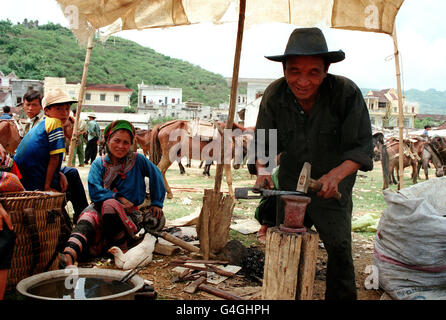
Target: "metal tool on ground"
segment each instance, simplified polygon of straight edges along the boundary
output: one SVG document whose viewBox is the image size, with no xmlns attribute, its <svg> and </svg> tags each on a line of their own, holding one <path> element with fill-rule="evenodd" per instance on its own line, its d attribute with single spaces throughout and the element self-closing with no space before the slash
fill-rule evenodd
<svg viewBox="0 0 446 320">
<path fill-rule="evenodd" d="M 185 292 L 192 294 L 198 291 L 199 290 L 201 290 L 227 300 L 244 300 L 243 298 L 235 295 L 226 291 L 210 286 L 205 284 L 206 282 L 206 278 L 204 277 L 200 277 L 200 278 L 196 280 L 190 284 L 186 287 L 184 289 Z"/>
<path fill-rule="evenodd" d="M 206 267 L 203 267 L 195 265 L 188 265 L 187 262 L 180 263 L 176 262 L 169 262 L 169 265 L 176 266 L 178 266 L 195 270 L 210 272 L 213 272 L 219 275 L 227 277 L 232 277 L 236 274 L 235 273 L 220 269 L 218 267 L 210 265 L 206 265 Z"/>
<path fill-rule="evenodd" d="M 286 195 L 290 195 L 305 196 L 305 193 L 297 191 L 293 191 L 275 190 L 265 189 L 261 188 L 259 189 L 247 187 L 242 187 L 244 188 L 235 188 L 235 198 L 238 199 L 259 199 L 263 197 L 278 196 Z M 250 192 L 255 193 L 255 195 L 249 194 Z"/>
<path fill-rule="evenodd" d="M 148 231 L 153 235 L 158 237 L 162 237 L 165 240 L 177 245 L 182 248 L 190 252 L 199 253 L 201 249 L 197 247 L 170 234 L 166 232 Z M 211 258 L 215 258 L 215 255 L 211 254 Z"/>
<path fill-rule="evenodd" d="M 307 162 L 305 162 L 301 171 L 298 181 L 296 190 L 305 194 L 310 190 L 315 192 L 319 192 L 322 188 L 322 184 L 319 182 L 311 178 L 311 164 Z M 334 198 L 338 199 L 336 200 L 341 200 L 342 195 L 341 195 L 338 191 Z"/>
<path fill-rule="evenodd" d="M 136 266 L 136 267 L 130 270 L 124 277 L 119 280 L 121 282 L 126 282 L 130 280 L 134 276 L 141 270 L 145 267 L 143 267 L 139 266 L 146 260 L 146 257 L 144 257 Z"/>
</svg>

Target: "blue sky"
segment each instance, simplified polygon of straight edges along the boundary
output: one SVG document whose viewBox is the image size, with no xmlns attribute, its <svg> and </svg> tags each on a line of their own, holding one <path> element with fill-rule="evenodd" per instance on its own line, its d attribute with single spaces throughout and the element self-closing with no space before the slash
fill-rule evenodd
<svg viewBox="0 0 446 320">
<path fill-rule="evenodd" d="M 446 90 L 446 17 L 446 0 L 405 0 L 397 16 L 396 23 L 399 48 L 401 58 L 403 89 L 413 89 L 425 90 L 432 88 L 439 90 Z M 116 34 L 152 48 L 158 52 L 199 65 L 205 69 L 228 77 L 232 75 L 236 32 L 236 24 L 214 26 L 210 25 L 201 25 L 171 28 L 121 32 Z M 328 29 L 322 28 L 326 37 L 330 51 L 341 49 L 346 53 L 345 61 L 330 66 L 330 72 L 347 76 L 356 82 L 360 87 L 382 89 L 391 87 L 396 88 L 395 64 L 393 57 L 393 41 L 389 35 L 364 32 Z M 267 78 L 276 78 L 282 76 L 281 64 L 264 59 L 265 55 L 282 54 L 289 35 L 296 26 L 281 24 L 256 25 L 245 31 L 240 68 L 240 77 Z M 3 9 L 0 13 L 0 19 L 8 18 L 13 22 L 21 22 L 25 18 L 33 20 L 38 19 L 41 25 L 49 21 L 68 26 L 67 21 L 55 0 L 14 0 L 3 4 Z"/>
</svg>

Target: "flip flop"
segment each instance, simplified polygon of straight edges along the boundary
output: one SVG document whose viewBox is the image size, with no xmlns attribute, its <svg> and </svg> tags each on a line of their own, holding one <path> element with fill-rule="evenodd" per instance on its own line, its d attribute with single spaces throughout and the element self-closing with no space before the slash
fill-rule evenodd
<svg viewBox="0 0 446 320">
<path fill-rule="evenodd" d="M 257 234 L 257 239 L 259 243 L 264 244 L 266 243 L 266 232 L 265 234 L 261 233 L 263 234 Z"/>
</svg>

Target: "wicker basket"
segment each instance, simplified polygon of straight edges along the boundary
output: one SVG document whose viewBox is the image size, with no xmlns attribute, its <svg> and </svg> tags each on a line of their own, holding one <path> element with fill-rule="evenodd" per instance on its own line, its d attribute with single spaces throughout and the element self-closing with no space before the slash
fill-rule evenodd
<svg viewBox="0 0 446 320">
<path fill-rule="evenodd" d="M 19 281 L 34 274 L 57 269 L 58 265 L 57 250 L 58 244 L 65 240 L 67 236 L 66 219 L 63 206 L 65 197 L 64 193 L 32 191 L 3 193 L 0 197 L 0 202 L 10 215 L 16 236 L 16 240 L 10 269 L 8 273 L 8 278 L 7 289 L 11 291 Z"/>
</svg>

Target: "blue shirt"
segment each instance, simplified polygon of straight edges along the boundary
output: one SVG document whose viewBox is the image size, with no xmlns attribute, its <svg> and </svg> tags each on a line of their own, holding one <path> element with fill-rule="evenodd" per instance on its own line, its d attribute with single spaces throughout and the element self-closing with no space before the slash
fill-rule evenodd
<svg viewBox="0 0 446 320">
<path fill-rule="evenodd" d="M 106 168 L 103 166 L 101 157 L 96 158 L 91 165 L 88 177 L 88 189 L 91 201 L 96 202 L 100 202 L 121 196 L 132 202 L 136 206 L 140 205 L 144 202 L 146 193 L 146 185 L 144 180 L 145 176 L 149 178 L 149 187 L 151 204 L 161 208 L 163 207 L 165 192 L 164 180 L 160 171 L 151 161 L 141 154 L 137 154 L 136 162 L 133 168 L 125 174 L 125 179 L 118 175 L 113 182 L 113 190 L 104 188 L 103 178 Z M 108 163 L 110 160 L 107 154 L 105 159 Z"/>
<path fill-rule="evenodd" d="M 5 119 L 9 120 L 12 119 L 12 116 L 8 114 L 4 113 L 1 117 L 0 115 L 0 119 Z"/>
<path fill-rule="evenodd" d="M 22 176 L 21 181 L 25 189 L 30 191 L 35 190 L 44 190 L 47 169 L 49 163 L 50 155 L 59 155 L 59 163 L 52 180 L 51 186 L 58 189 L 60 177 L 59 173 L 65 149 L 65 140 L 61 120 L 54 118 L 45 117 L 26 134 L 18 146 L 14 158 L 14 160 L 17 165 Z"/>
</svg>

